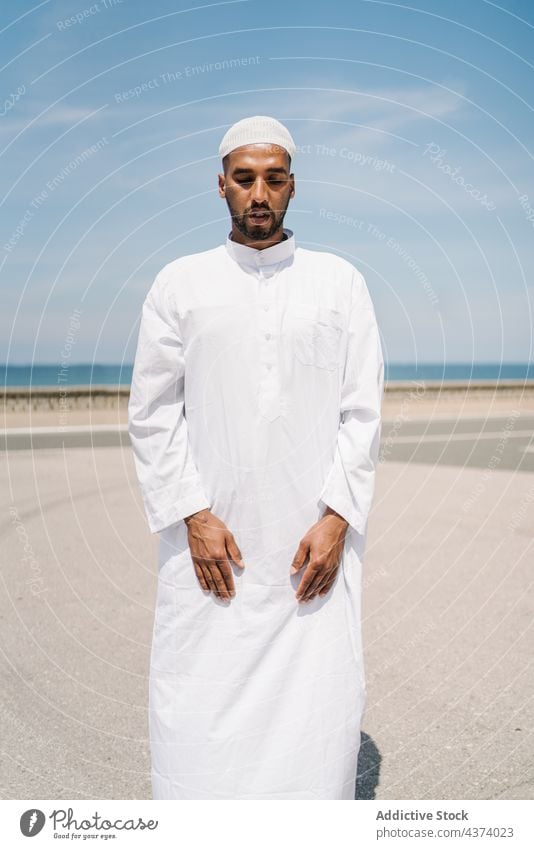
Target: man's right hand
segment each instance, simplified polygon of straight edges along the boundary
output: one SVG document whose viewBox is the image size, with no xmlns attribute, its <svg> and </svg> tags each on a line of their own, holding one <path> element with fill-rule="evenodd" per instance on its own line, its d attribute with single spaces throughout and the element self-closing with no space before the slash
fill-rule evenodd
<svg viewBox="0 0 534 849">
<path fill-rule="evenodd" d="M 236 562 L 241 568 L 245 568 L 241 554 L 233 536 L 224 523 L 211 513 L 210 509 L 204 509 L 184 519 L 188 532 L 188 542 L 195 571 L 200 584 L 205 591 L 211 591 L 218 597 L 224 600 L 228 600 L 235 595 L 235 590 L 232 570 L 229 562 L 229 558 Z"/>
</svg>

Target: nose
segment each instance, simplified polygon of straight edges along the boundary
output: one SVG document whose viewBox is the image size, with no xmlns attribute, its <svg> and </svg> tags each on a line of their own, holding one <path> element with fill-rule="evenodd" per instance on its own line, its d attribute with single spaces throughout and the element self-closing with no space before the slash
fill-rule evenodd
<svg viewBox="0 0 534 849">
<path fill-rule="evenodd" d="M 267 199 L 266 183 L 261 177 L 257 177 L 251 189 L 251 201 L 254 201 L 259 204 L 265 203 Z"/>
</svg>

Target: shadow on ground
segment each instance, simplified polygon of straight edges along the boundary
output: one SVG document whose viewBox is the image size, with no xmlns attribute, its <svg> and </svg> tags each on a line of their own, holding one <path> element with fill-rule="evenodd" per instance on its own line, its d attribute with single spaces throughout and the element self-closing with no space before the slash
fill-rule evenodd
<svg viewBox="0 0 534 849">
<path fill-rule="evenodd" d="M 362 732 L 361 735 L 361 744 L 358 759 L 355 800 L 371 799 L 375 799 L 375 792 L 379 782 L 379 777 L 381 760 L 381 756 L 378 749 L 370 736 Z"/>
</svg>

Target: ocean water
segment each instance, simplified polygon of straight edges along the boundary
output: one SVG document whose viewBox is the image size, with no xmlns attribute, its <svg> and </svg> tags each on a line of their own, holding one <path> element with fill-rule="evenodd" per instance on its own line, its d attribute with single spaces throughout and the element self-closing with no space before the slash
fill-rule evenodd
<svg viewBox="0 0 534 849">
<path fill-rule="evenodd" d="M 60 366 L 51 364 L 27 365 L 0 365 L 0 377 L 2 385 L 9 386 L 63 387 L 67 385 L 130 385 L 133 365 L 101 364 L 70 364 L 68 370 L 62 371 Z M 534 379 L 534 363 L 417 363 L 387 363 L 385 369 L 385 381 L 431 380 L 435 381 L 470 380 Z"/>
</svg>

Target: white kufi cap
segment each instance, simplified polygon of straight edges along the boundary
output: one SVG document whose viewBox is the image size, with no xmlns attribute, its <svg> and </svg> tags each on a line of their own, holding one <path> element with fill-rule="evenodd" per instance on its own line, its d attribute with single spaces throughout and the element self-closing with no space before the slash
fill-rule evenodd
<svg viewBox="0 0 534 849">
<path fill-rule="evenodd" d="M 293 159 L 296 148 L 290 133 L 284 125 L 274 118 L 268 116 L 258 115 L 243 119 L 231 126 L 224 136 L 219 147 L 219 153 L 222 159 L 235 148 L 245 145 L 260 143 L 268 143 L 277 145 L 285 149 Z"/>
</svg>

